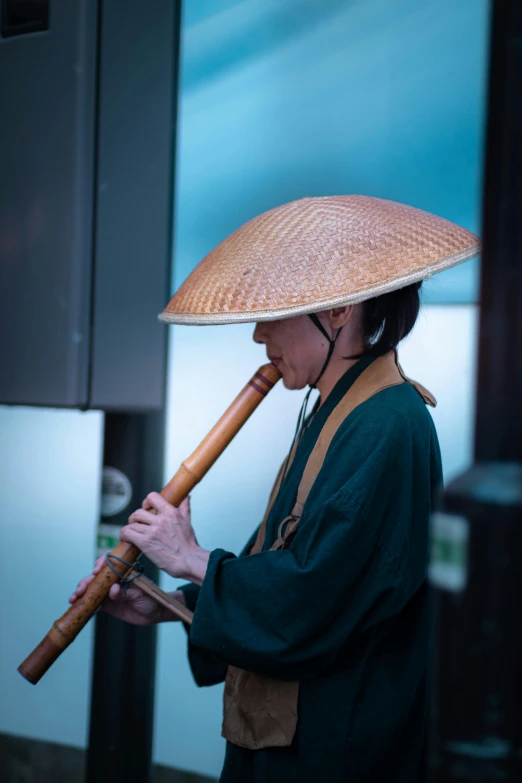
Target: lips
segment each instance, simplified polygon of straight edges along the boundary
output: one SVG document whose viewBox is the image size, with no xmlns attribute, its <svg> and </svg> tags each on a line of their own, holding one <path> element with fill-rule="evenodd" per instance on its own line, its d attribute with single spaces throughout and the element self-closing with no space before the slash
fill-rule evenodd
<svg viewBox="0 0 522 783">
<path fill-rule="evenodd" d="M 279 362 L 281 361 L 279 357 L 274 357 L 270 355 L 267 356 L 267 357 L 272 364 L 277 367 Z"/>
</svg>

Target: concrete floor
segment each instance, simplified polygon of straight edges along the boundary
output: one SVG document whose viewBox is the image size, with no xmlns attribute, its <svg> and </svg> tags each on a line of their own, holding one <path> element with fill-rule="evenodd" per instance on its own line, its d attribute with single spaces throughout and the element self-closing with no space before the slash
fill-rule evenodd
<svg viewBox="0 0 522 783">
<path fill-rule="evenodd" d="M 57 744 L 0 734 L 0 783 L 84 783 L 85 759 L 85 751 L 79 749 Z M 153 771 L 152 783 L 215 783 L 215 779 L 156 765 Z"/>
</svg>

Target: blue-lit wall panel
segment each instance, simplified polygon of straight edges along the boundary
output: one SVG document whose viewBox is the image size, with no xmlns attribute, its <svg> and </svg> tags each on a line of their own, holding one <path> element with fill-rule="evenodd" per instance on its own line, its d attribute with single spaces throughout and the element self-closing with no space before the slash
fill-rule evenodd
<svg viewBox="0 0 522 783">
<path fill-rule="evenodd" d="M 183 31 L 182 91 L 175 269 L 176 288 L 211 247 L 249 218 L 278 204 L 307 195 L 360 193 L 398 200 L 431 211 L 479 233 L 485 85 L 489 4 L 486 0 L 260 0 L 193 2 L 186 3 Z M 430 302 L 466 303 L 477 300 L 476 262 L 469 262 L 429 282 L 426 292 Z"/>
</svg>

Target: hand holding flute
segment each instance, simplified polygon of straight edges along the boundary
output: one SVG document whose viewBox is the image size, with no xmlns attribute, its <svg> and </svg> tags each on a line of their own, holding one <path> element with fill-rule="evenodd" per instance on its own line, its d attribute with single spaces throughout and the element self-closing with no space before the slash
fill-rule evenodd
<svg viewBox="0 0 522 783">
<path fill-rule="evenodd" d="M 116 618 L 137 626 L 148 626 L 163 622 L 181 620 L 181 617 L 175 615 L 137 587 L 131 584 L 125 593 L 119 583 L 112 586 L 100 609 Z M 105 555 L 102 555 L 96 562 L 92 573 L 81 580 L 68 601 L 72 604 L 84 595 L 85 591 L 105 563 Z M 184 594 L 180 589 L 170 593 L 171 597 L 185 606 Z"/>
<path fill-rule="evenodd" d="M 210 552 L 199 547 L 191 522 L 189 499 L 185 499 L 178 508 L 173 507 L 159 493 L 150 493 L 142 503 L 142 507 L 129 516 L 129 524 L 120 531 L 120 539 L 135 545 L 160 569 L 172 576 L 200 584 L 203 580 Z M 107 598 L 101 607 L 107 613 L 132 624 L 145 626 L 169 620 L 179 619 L 138 588 L 131 584 L 126 593 L 117 582 L 111 587 Z M 82 579 L 69 601 L 73 603 L 84 594 L 86 588 L 103 566 L 105 559 L 104 555 L 98 559 L 92 574 Z M 185 604 L 182 590 L 171 593 L 173 598 Z"/>
<path fill-rule="evenodd" d="M 184 499 L 177 509 L 158 493 L 152 491 L 143 502 L 142 507 L 129 516 L 129 524 L 121 530 L 120 539 L 136 546 L 161 570 L 173 577 L 182 579 L 201 585 L 205 576 L 210 552 L 199 546 L 191 522 L 189 498 Z"/>
</svg>

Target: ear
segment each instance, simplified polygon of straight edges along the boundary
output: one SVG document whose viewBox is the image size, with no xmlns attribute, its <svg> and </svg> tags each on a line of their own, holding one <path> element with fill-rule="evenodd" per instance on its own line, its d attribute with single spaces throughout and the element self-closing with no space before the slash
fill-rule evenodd
<svg viewBox="0 0 522 783">
<path fill-rule="evenodd" d="M 353 318 L 354 312 L 354 305 L 347 305 L 341 307 L 330 309 L 327 314 L 329 326 L 334 329 L 338 329 L 342 327 Z"/>
</svg>

